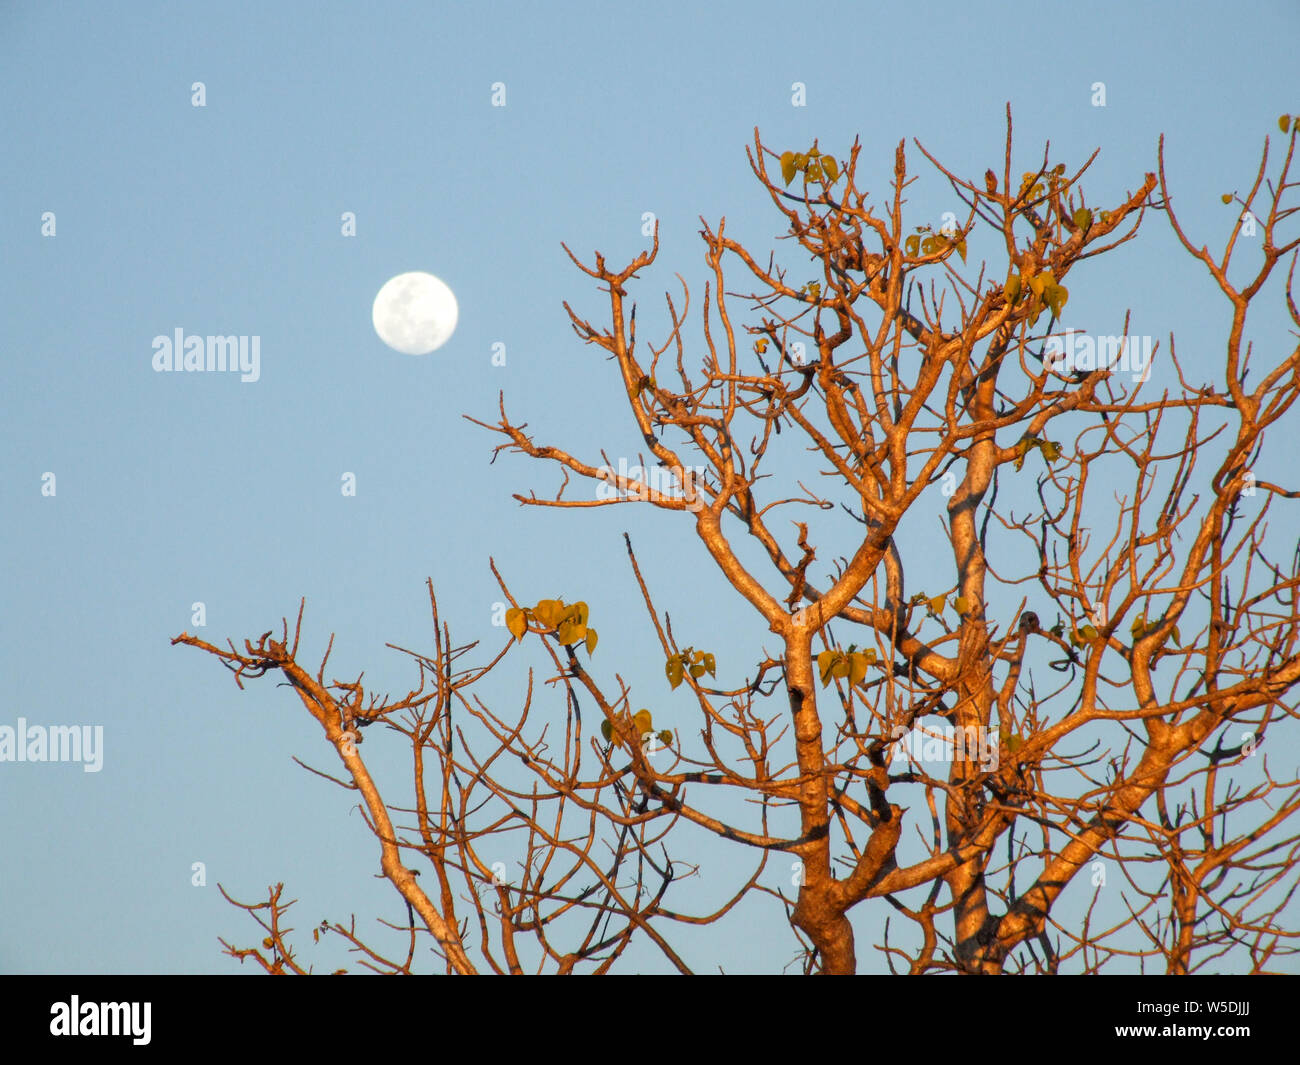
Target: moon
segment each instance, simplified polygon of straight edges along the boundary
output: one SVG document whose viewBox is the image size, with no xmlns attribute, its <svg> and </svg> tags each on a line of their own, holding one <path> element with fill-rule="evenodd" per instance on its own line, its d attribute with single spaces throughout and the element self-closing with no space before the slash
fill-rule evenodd
<svg viewBox="0 0 1300 1065">
<path fill-rule="evenodd" d="M 458 320 L 458 305 L 452 290 L 440 279 L 426 272 L 415 271 L 403 273 L 392 278 L 381 287 L 373 303 L 372 318 L 376 333 L 385 344 L 394 350 L 409 355 L 426 355 L 445 344 L 454 331 Z"/>
</svg>

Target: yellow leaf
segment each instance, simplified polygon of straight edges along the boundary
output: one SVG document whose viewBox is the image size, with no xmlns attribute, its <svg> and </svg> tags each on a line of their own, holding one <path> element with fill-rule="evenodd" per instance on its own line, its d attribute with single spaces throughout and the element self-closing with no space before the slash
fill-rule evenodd
<svg viewBox="0 0 1300 1065">
<path fill-rule="evenodd" d="M 855 686 L 865 679 L 867 672 L 867 663 L 865 655 L 860 653 L 856 653 L 849 656 L 849 672 L 848 679 L 851 686 Z"/>
<path fill-rule="evenodd" d="M 521 639 L 527 630 L 527 619 L 523 610 L 519 608 L 512 608 L 505 613 L 506 625 L 511 634 L 517 639 Z"/>
<path fill-rule="evenodd" d="M 1285 114 L 1279 116 L 1278 121 L 1279 130 L 1284 133 L 1288 132 L 1290 121 L 1290 116 Z"/>
<path fill-rule="evenodd" d="M 665 669 L 667 677 L 670 682 L 671 688 L 675 690 L 683 681 L 684 677 L 684 668 L 680 656 L 674 656 L 667 661 Z"/>
<path fill-rule="evenodd" d="M 597 632 L 593 627 L 586 630 L 585 643 L 588 655 L 593 654 L 598 638 Z"/>
<path fill-rule="evenodd" d="M 938 596 L 930 599 L 928 605 L 931 611 L 936 614 L 941 614 L 946 604 L 946 600 L 944 596 Z"/>
<path fill-rule="evenodd" d="M 533 615 L 547 631 L 554 630 L 563 618 L 565 611 L 564 604 L 559 600 L 548 599 L 539 601 L 533 611 Z"/>
<path fill-rule="evenodd" d="M 644 736 L 647 732 L 651 732 L 653 728 L 651 712 L 646 709 L 640 709 L 633 717 L 633 723 L 636 728 L 638 736 Z"/>
<path fill-rule="evenodd" d="M 780 160 L 781 170 L 785 185 L 789 185 L 795 176 L 796 170 L 795 153 L 788 151 L 781 155 Z"/>
<path fill-rule="evenodd" d="M 817 657 L 819 672 L 822 683 L 824 688 L 828 684 L 831 674 L 831 670 L 838 653 L 832 650 L 827 650 L 820 653 Z"/>
</svg>

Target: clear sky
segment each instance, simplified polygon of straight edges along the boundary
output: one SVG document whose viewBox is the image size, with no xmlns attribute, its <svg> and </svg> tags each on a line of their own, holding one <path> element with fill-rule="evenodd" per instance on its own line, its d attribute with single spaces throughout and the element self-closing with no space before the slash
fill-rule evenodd
<svg viewBox="0 0 1300 1065">
<path fill-rule="evenodd" d="M 559 246 L 623 263 L 645 245 L 643 213 L 661 220 L 661 260 L 633 292 L 653 326 L 679 271 L 703 295 L 699 215 L 727 226 L 764 257 L 784 228 L 744 160 L 755 127 L 775 146 L 847 148 L 860 135 L 867 185 L 884 194 L 899 139 L 922 171 L 913 136 L 958 172 L 1000 171 L 1006 101 L 1015 111 L 1018 171 L 1037 166 L 1048 138 L 1054 158 L 1079 163 L 1100 146 L 1091 189 L 1112 201 L 1143 182 L 1161 133 L 1184 220 L 1212 244 L 1227 231 L 1219 193 L 1247 188 L 1278 112 L 1300 110 L 1293 55 L 1300 19 L 1295 3 L 1041 3 L 1033 5 L 835 3 L 804 7 L 753 0 L 707 4 L 284 3 L 0 4 L 0 355 L 2 359 L 0 724 L 102 725 L 103 767 L 0 763 L 0 972 L 237 972 L 216 941 L 256 942 L 254 925 L 220 898 L 216 883 L 249 902 L 283 879 L 301 930 L 328 918 L 406 918 L 374 876 L 378 855 L 347 794 L 295 766 L 291 756 L 328 769 L 331 754 L 294 695 L 266 680 L 239 691 L 213 658 L 168 641 L 192 625 L 191 604 L 206 604 L 208 640 L 255 638 L 307 597 L 304 660 L 313 665 L 334 631 L 333 673 L 402 693 L 414 682 L 406 661 L 383 645 L 429 646 L 426 576 L 460 637 L 499 646 L 491 556 L 521 598 L 586 598 L 602 637 L 595 663 L 638 683 L 666 727 L 686 725 L 687 699 L 670 696 L 628 573 L 621 532 L 630 530 L 661 604 L 722 661 L 754 660 L 763 629 L 714 571 L 687 525 L 659 515 L 521 510 L 511 492 L 555 489 L 556 472 L 513 456 L 488 465 L 496 439 L 461 416 L 495 420 L 498 391 L 539 440 L 635 460 L 637 445 L 608 365 L 570 331 L 561 300 L 600 321 L 603 298 Z M 1126 307 L 1140 308 L 1142 333 L 1178 332 L 1190 353 L 1223 322 L 1210 290 L 1157 215 L 1110 269 L 1072 286 L 1071 311 L 1120 326 Z M 461 319 L 452 340 L 428 357 L 398 355 L 374 335 L 370 303 L 385 280 L 408 269 L 434 272 L 456 291 Z M 174 332 L 260 336 L 260 378 L 153 372 L 153 337 Z M 687 960 L 702 969 L 779 971 L 796 947 L 770 899 L 771 936 L 747 934 L 740 918 L 691 942 Z M 915 193 L 916 222 L 939 221 L 945 187 L 929 178 Z M 403 775 L 401 741 L 391 737 L 379 771 Z M 207 887 L 191 885 L 191 863 L 206 864 Z M 357 474 L 357 496 L 340 494 L 343 473 Z M 207 106 L 192 107 L 192 83 L 203 82 Z M 1105 82 L 1106 106 L 1092 106 L 1093 82 Z M 792 106 L 793 83 L 806 84 L 806 106 Z M 491 106 L 495 82 L 505 83 L 506 107 Z M 863 940 L 861 969 L 882 966 Z M 356 236 L 342 235 L 343 213 L 355 213 Z M 633 960 L 663 968 L 649 949 Z"/>
</svg>

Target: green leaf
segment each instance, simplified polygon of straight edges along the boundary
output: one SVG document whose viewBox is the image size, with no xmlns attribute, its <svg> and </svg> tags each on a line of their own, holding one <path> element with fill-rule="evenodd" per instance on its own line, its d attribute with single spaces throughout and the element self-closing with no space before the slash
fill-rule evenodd
<svg viewBox="0 0 1300 1065">
<path fill-rule="evenodd" d="M 960 596 L 954 599 L 953 604 L 954 609 L 958 615 L 964 615 L 971 612 L 971 606 L 969 601 L 965 596 Z"/>
<path fill-rule="evenodd" d="M 1096 640 L 1099 636 L 1098 630 L 1093 625 L 1089 624 L 1084 626 L 1080 630 L 1080 634 L 1084 640 L 1089 641 Z"/>
<path fill-rule="evenodd" d="M 1051 309 L 1054 315 L 1059 321 L 1064 306 L 1068 299 L 1069 293 L 1065 287 L 1057 284 L 1051 284 L 1044 289 L 1043 300 Z"/>
<path fill-rule="evenodd" d="M 1024 462 L 1028 452 L 1042 443 L 1038 439 L 1030 436 L 1026 436 L 1016 443 L 1015 452 L 1017 457 L 1014 467 L 1017 472 L 1023 469 Z"/>
<path fill-rule="evenodd" d="M 612 723 L 607 719 L 601 721 L 600 730 L 602 735 L 606 741 L 612 741 L 614 734 Z"/>
<path fill-rule="evenodd" d="M 1060 442 L 1047 441 L 1043 441 L 1040 446 L 1041 453 L 1046 462 L 1051 463 L 1056 461 L 1061 457 L 1062 451 Z"/>
<path fill-rule="evenodd" d="M 1135 619 L 1130 628 L 1130 633 L 1135 640 L 1140 639 L 1144 634 L 1146 630 L 1145 616 L 1140 614 Z"/>
<path fill-rule="evenodd" d="M 1091 226 L 1093 217 L 1091 211 L 1086 208 L 1080 208 L 1074 212 L 1073 219 L 1075 226 L 1086 233 Z"/>
<path fill-rule="evenodd" d="M 930 611 L 936 614 L 942 614 L 946 603 L 946 598 L 943 596 L 937 596 L 929 599 L 928 604 Z"/>
<path fill-rule="evenodd" d="M 521 639 L 527 630 L 527 619 L 524 611 L 519 608 L 512 608 L 506 612 L 505 618 L 508 631 L 517 639 Z"/>
<path fill-rule="evenodd" d="M 593 653 L 598 641 L 597 631 L 593 628 L 588 628 L 586 632 L 585 641 L 585 645 L 589 656 Z"/>
<path fill-rule="evenodd" d="M 689 673 L 693 679 L 698 679 L 704 675 L 706 671 L 704 664 L 696 664 L 689 667 Z"/>
<path fill-rule="evenodd" d="M 710 676 L 716 676 L 716 661 L 714 655 L 710 653 L 704 653 L 702 660 L 704 667 Z"/>
<path fill-rule="evenodd" d="M 663 730 L 658 734 L 658 738 L 661 744 L 668 747 L 672 742 L 674 738 L 673 733 L 669 730 Z"/>
<path fill-rule="evenodd" d="M 839 172 L 838 165 L 833 157 L 825 154 L 822 158 L 822 168 L 829 178 L 832 183 L 838 180 Z"/>
<path fill-rule="evenodd" d="M 1013 275 L 1007 282 L 1004 288 L 1004 293 L 1009 303 L 1013 306 L 1019 301 L 1022 288 L 1022 281 L 1020 275 Z"/>
<path fill-rule="evenodd" d="M 790 184 L 794 177 L 797 171 L 795 159 L 795 153 L 788 151 L 781 155 L 780 160 L 780 164 L 783 178 L 786 186 Z"/>
</svg>

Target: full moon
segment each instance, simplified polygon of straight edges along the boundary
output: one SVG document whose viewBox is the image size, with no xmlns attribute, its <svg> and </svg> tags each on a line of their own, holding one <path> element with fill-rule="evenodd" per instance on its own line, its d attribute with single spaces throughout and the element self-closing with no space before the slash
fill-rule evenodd
<svg viewBox="0 0 1300 1065">
<path fill-rule="evenodd" d="M 458 320 L 458 306 L 453 292 L 442 280 L 428 273 L 416 271 L 401 274 L 392 278 L 381 287 L 373 303 L 372 316 L 375 331 L 386 345 L 399 352 L 411 355 L 425 355 L 442 346 L 452 336 Z"/>
</svg>

